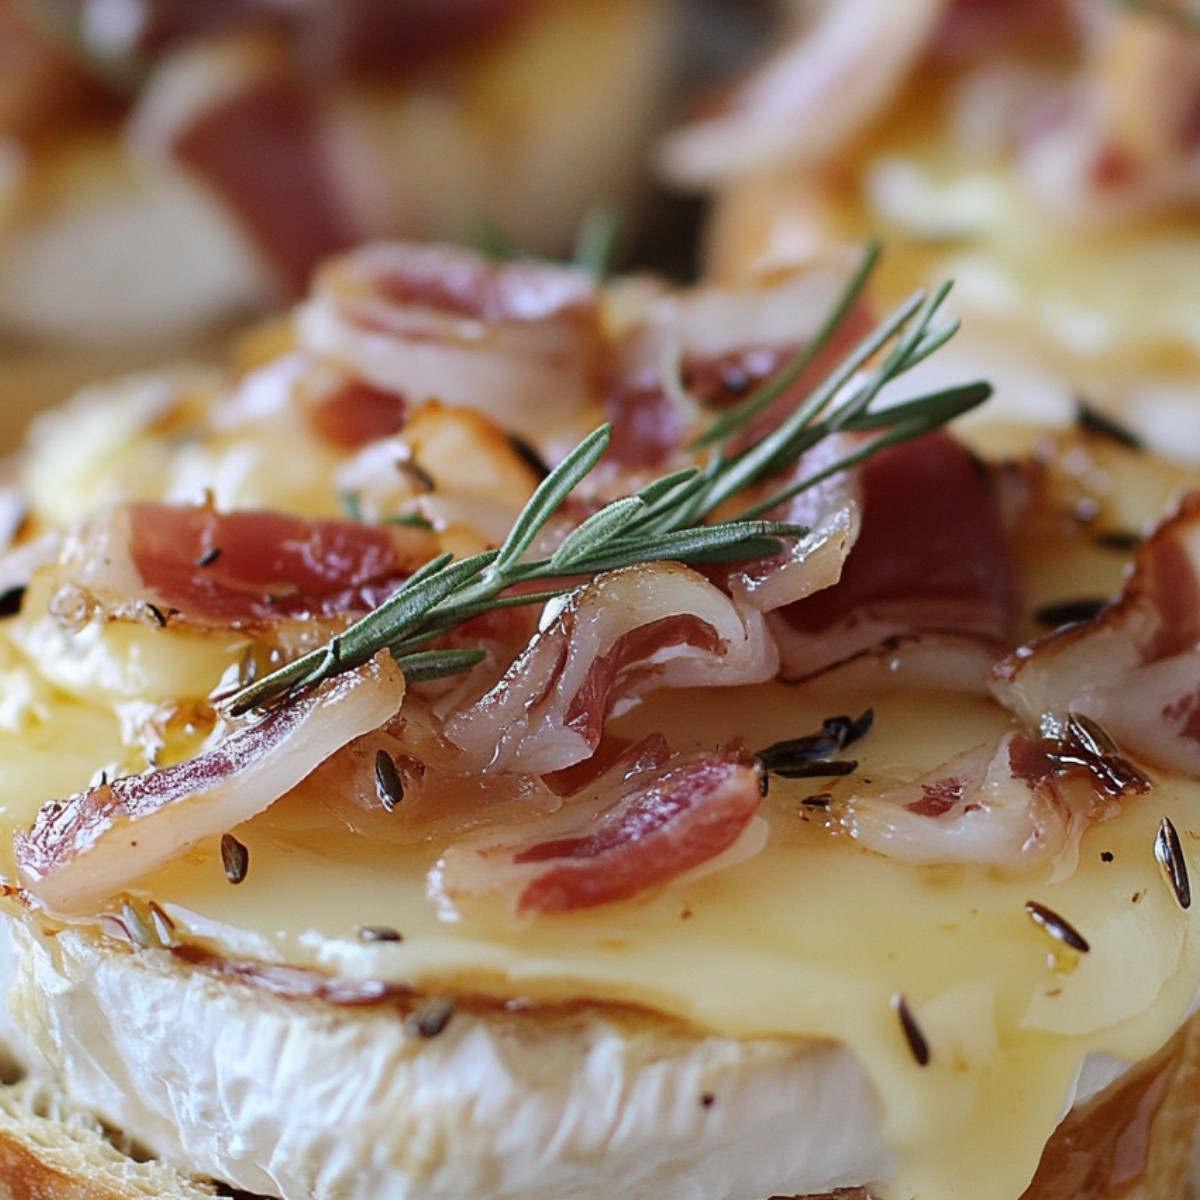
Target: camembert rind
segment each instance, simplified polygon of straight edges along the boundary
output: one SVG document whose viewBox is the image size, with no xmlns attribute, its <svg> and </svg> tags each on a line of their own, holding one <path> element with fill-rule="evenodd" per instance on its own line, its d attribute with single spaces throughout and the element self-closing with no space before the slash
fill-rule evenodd
<svg viewBox="0 0 1200 1200">
<path fill-rule="evenodd" d="M 880 1137 L 878 1103 L 868 1079 L 850 1054 L 838 1047 L 788 1039 L 741 1040 L 699 1034 L 652 1015 L 587 1008 L 531 1014 L 458 1012 L 440 1035 L 424 1038 L 394 1010 L 341 1009 L 274 997 L 257 987 L 219 982 L 201 970 L 182 970 L 163 956 L 115 956 L 85 933 L 66 931 L 49 940 L 22 930 L 15 1000 L 49 1060 L 69 1078 L 73 1094 L 124 1128 L 134 1128 L 166 1160 L 268 1195 L 401 1195 L 418 1200 L 452 1200 L 463 1195 L 541 1199 L 585 1193 L 598 1177 L 624 1197 L 685 1199 L 699 1177 L 724 1196 L 764 1196 L 784 1177 L 813 1193 L 886 1172 L 891 1158 Z M 184 1082 L 195 1103 L 178 1102 Z"/>
</svg>

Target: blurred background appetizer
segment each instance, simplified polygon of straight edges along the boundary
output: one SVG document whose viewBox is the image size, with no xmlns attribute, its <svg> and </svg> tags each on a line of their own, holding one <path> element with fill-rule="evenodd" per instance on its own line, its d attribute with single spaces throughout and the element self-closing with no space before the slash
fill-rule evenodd
<svg viewBox="0 0 1200 1200">
<path fill-rule="evenodd" d="M 955 349 L 999 382 L 1010 407 L 1027 415 L 1064 418 L 1082 390 L 1100 409 L 1123 416 L 1160 449 L 1193 457 L 1200 452 L 1200 410 L 1193 393 L 1200 351 L 1197 292 L 1200 275 L 1200 15 L 1183 0 L 903 0 L 800 0 L 784 7 L 784 26 L 773 52 L 742 80 L 701 107 L 659 146 L 658 169 L 678 186 L 702 190 L 715 202 L 705 255 L 718 277 L 765 270 L 807 259 L 833 242 L 879 237 L 887 248 L 880 278 L 883 296 L 896 300 L 920 283 L 955 277 L 955 304 L 968 330 Z"/>
<path fill-rule="evenodd" d="M 634 211 L 644 188 L 646 139 L 661 116 L 674 58 L 670 0 L 205 0 L 0 0 L 0 336 L 9 421 L 44 396 L 60 399 L 85 380 L 158 359 L 183 344 L 203 350 L 210 331 L 301 295 L 318 260 L 380 234 L 462 239 L 490 227 L 537 253 L 566 255 L 586 215 L 604 205 Z"/>
</svg>

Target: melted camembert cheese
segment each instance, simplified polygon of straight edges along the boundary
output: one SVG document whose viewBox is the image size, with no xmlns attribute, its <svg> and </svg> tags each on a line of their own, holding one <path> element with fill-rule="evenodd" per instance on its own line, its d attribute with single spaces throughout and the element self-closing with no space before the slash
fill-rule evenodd
<svg viewBox="0 0 1200 1200">
<path fill-rule="evenodd" d="M 513 922 L 483 904 L 448 912 L 427 895 L 426 877 L 446 846 L 438 836 L 396 843 L 337 824 L 302 786 L 231 833 L 248 849 L 248 872 L 236 886 L 225 874 L 219 840 L 202 842 L 111 904 L 158 905 L 180 942 L 232 960 L 293 966 L 412 989 L 425 995 L 546 1004 L 632 1005 L 722 1036 L 840 1043 L 860 1059 L 882 1098 L 885 1137 L 899 1164 L 893 1177 L 869 1182 L 888 1200 L 1013 1200 L 1025 1187 L 1090 1055 L 1140 1062 L 1169 1042 L 1200 989 L 1200 913 L 1181 908 L 1153 853 L 1161 819 L 1171 816 L 1189 865 L 1199 864 L 1200 782 L 1152 770 L 1153 788 L 1089 830 L 1060 859 L 1013 873 L 976 865 L 913 866 L 863 849 L 839 821 L 839 806 L 854 785 L 909 781 L 1011 727 L 1012 716 L 984 695 L 894 689 L 852 691 L 816 682 L 649 695 L 613 723 L 624 737 L 663 731 L 671 743 L 713 746 L 739 739 L 751 750 L 817 730 L 826 717 L 875 710 L 872 730 L 850 749 L 858 768 L 847 778 L 772 779 L 760 811 L 768 833 L 762 850 L 619 903 Z M 84 788 L 104 770 L 110 778 L 187 757 L 209 731 L 200 718 L 215 687 L 236 677 L 251 640 L 235 631 L 201 632 L 174 621 L 100 620 L 73 626 L 54 617 L 44 581 L 36 575 L 19 614 L 0 623 L 0 873 L 12 879 L 11 833 L 29 826 L 40 804 Z M 210 380 L 191 376 L 123 385 L 44 424 L 25 460 L 23 488 L 44 525 L 68 525 L 119 496 L 181 496 L 209 486 L 218 504 L 334 514 L 350 468 L 368 478 L 371 462 L 331 453 L 287 407 L 304 388 L 302 365 L 284 358 L 257 378 L 268 405 L 253 393 L 208 440 L 172 441 L 190 406 L 204 406 Z M 1003 439 L 1051 465 L 1045 510 L 1015 540 L 1030 607 L 1115 592 L 1126 556 L 1096 533 L 1136 534 L 1195 473 L 1145 458 L 1105 438 L 1063 442 L 1009 430 Z M 414 416 L 409 439 L 430 424 L 420 461 L 437 477 L 451 544 L 462 554 L 487 541 L 466 516 L 511 521 L 535 482 L 502 434 L 475 418 L 431 405 Z M 1088 942 L 1077 951 L 1029 916 L 1031 901 L 1060 916 Z M 396 929 L 402 940 L 362 939 L 368 927 Z"/>
<path fill-rule="evenodd" d="M 773 782 L 764 807 L 772 831 L 765 850 L 746 862 L 668 887 L 652 897 L 508 927 L 481 913 L 443 922 L 424 894 L 424 878 L 440 847 L 363 846 L 361 836 L 289 828 L 286 802 L 234 832 L 249 849 L 251 870 L 237 890 L 225 884 L 215 844 L 147 879 L 146 888 L 178 923 L 229 953 L 311 964 L 346 975 L 402 981 L 432 994 L 481 993 L 551 1002 L 584 999 L 634 1003 L 731 1035 L 827 1038 L 845 1044 L 863 1060 L 885 1099 L 885 1136 L 904 1164 L 887 1195 L 1009 1197 L 1019 1195 L 1069 1097 L 1075 1073 L 1086 1054 L 1098 1049 L 1128 1062 L 1144 1058 L 1170 1037 L 1192 1001 L 1200 975 L 1200 926 L 1180 910 L 1154 859 L 1153 844 L 1163 812 L 1172 813 L 1191 858 L 1200 829 L 1200 783 L 1173 780 L 1083 838 L 1077 868 L 1058 880 L 1054 867 L 1010 877 L 976 867 L 914 868 L 864 851 L 826 827 L 821 808 L 804 802 L 830 781 Z M 991 703 L 929 692 L 875 699 L 876 725 L 858 752 L 860 778 L 903 780 L 996 733 L 1008 719 Z M 764 743 L 815 727 L 831 711 L 859 711 L 870 696 L 807 695 L 772 685 L 729 695 L 704 710 L 682 697 L 655 695 L 626 724 L 722 740 L 735 728 Z M 1079 955 L 1032 922 L 1024 908 L 1032 899 L 1063 915 L 1087 937 L 1091 950 Z M 929 1047 L 929 1065 L 919 1066 L 895 1009 L 902 995 Z M 392 925 L 404 934 L 402 943 L 364 948 L 354 929 L 365 924 Z"/>
<path fill-rule="evenodd" d="M 856 780 L 882 784 L 910 779 L 1008 728 L 1012 717 L 988 698 L 923 691 L 870 694 L 832 689 L 817 683 L 802 688 L 771 684 L 708 695 L 656 693 L 616 723 L 627 737 L 661 729 L 673 740 L 718 744 L 740 736 L 753 748 L 812 731 L 829 715 L 875 709 L 874 726 L 853 749 L 859 769 L 848 779 L 773 780 L 761 809 L 770 830 L 764 850 L 745 861 L 683 879 L 633 900 L 514 924 L 470 905 L 448 919 L 426 895 L 425 877 L 444 847 L 435 839 L 397 846 L 321 820 L 301 789 L 233 832 L 249 851 L 248 876 L 236 887 L 224 876 L 219 843 L 206 842 L 140 883 L 131 899 L 160 905 L 182 940 L 234 959 L 298 965 L 357 979 L 390 981 L 434 995 L 641 1006 L 725 1035 L 831 1040 L 849 1047 L 864 1063 L 884 1102 L 886 1138 L 901 1164 L 884 1195 L 1012 1200 L 1027 1183 L 1046 1139 L 1071 1099 L 1076 1072 L 1094 1051 L 1132 1063 L 1153 1054 L 1178 1028 L 1200 985 L 1200 924 L 1195 910 L 1182 911 L 1154 856 L 1161 817 L 1170 814 L 1191 864 L 1200 834 L 1200 782 L 1154 773 L 1154 789 L 1085 833 L 1074 856 L 1016 874 L 978 866 L 915 867 L 867 852 L 835 820 L 839 799 Z M 132 624 L 100 625 L 90 637 L 66 638 L 29 604 L 30 614 L 5 623 L 0 636 L 5 703 L 0 711 L 0 760 L 6 833 L 28 824 L 41 801 L 84 786 L 100 764 L 115 772 L 142 769 L 135 730 L 140 706 L 204 697 L 241 654 L 240 640 Z M 1033 540 L 1025 555 L 1035 598 L 1116 584 L 1120 560 L 1060 531 Z M 1091 947 L 1079 953 L 1028 916 L 1030 900 L 1060 914 Z M 402 941 L 364 942 L 360 928 L 394 927 Z"/>
</svg>

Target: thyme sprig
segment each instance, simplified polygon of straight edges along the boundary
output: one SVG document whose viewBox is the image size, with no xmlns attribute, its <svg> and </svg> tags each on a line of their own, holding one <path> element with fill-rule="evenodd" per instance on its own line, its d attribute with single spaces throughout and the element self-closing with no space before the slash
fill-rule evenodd
<svg viewBox="0 0 1200 1200">
<path fill-rule="evenodd" d="M 702 441 L 706 461 L 665 475 L 632 495 L 612 501 L 587 517 L 549 555 L 529 557 L 534 546 L 569 496 L 592 471 L 609 446 L 611 429 L 603 425 L 587 437 L 541 482 L 501 546 L 457 561 L 446 553 L 425 564 L 397 592 L 324 645 L 243 688 L 226 703 L 233 716 L 273 702 L 363 664 L 387 648 L 412 681 L 454 673 L 479 660 L 477 650 L 428 648 L 430 643 L 486 610 L 547 602 L 576 588 L 581 579 L 634 564 L 669 561 L 692 565 L 747 560 L 782 553 L 783 539 L 803 537 L 808 529 L 792 523 L 764 519 L 764 515 L 808 487 L 890 445 L 929 432 L 988 398 L 991 385 L 976 382 L 926 394 L 893 406 L 874 407 L 883 389 L 925 359 L 956 331 L 957 321 L 935 322 L 950 285 L 913 297 L 856 346 L 786 419 L 760 439 L 740 448 L 733 443 L 828 343 L 864 285 L 876 254 L 868 252 L 863 269 L 857 272 L 815 339 L 772 383 L 715 424 Z M 792 469 L 806 451 L 838 431 L 868 434 L 827 467 L 748 500 L 741 510 L 730 512 L 745 492 Z M 708 523 L 719 508 L 723 516 Z"/>
</svg>

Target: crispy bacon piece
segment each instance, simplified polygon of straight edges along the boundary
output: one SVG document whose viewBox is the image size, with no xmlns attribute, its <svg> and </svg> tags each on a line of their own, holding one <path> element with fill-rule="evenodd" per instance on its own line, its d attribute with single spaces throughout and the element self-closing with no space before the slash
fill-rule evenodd
<svg viewBox="0 0 1200 1200">
<path fill-rule="evenodd" d="M 476 703 L 446 721 L 446 737 L 463 751 L 459 770 L 552 772 L 588 758 L 600 742 L 605 715 L 654 687 L 730 686 L 765 681 L 775 675 L 778 660 L 759 613 L 742 609 L 693 570 L 665 562 L 606 573 L 573 593 L 497 684 Z"/>
<path fill-rule="evenodd" d="M 495 262 L 461 248 L 390 243 L 366 246 L 329 264 L 318 274 L 312 299 L 299 310 L 298 334 L 303 347 L 336 361 L 373 386 L 405 396 L 414 405 L 433 399 L 481 411 L 506 427 L 536 441 L 546 433 L 548 417 L 563 421 L 590 403 L 596 390 L 601 342 L 595 283 L 584 271 L 530 262 Z"/>
<path fill-rule="evenodd" d="M 1021 603 L 1019 578 L 997 501 L 987 478 L 966 450 L 945 433 L 936 433 L 879 453 L 862 467 L 863 511 L 861 531 L 837 582 L 778 612 L 771 629 L 780 646 L 784 679 L 802 680 L 836 667 L 879 659 L 888 662 L 890 672 L 907 645 L 948 647 L 946 686 L 981 686 L 987 668 L 1012 641 Z"/>
<path fill-rule="evenodd" d="M 1080 833 L 1090 824 L 1116 814 L 1122 798 L 1147 792 L 1150 781 L 1111 746 L 1094 726 L 1075 717 L 1049 734 L 1007 733 L 995 743 L 972 748 L 914 780 L 873 790 L 856 790 L 845 803 L 842 821 L 854 838 L 878 853 L 920 864 L 970 862 L 1015 871 L 1074 852 Z"/>
<path fill-rule="evenodd" d="M 31 830 L 16 837 L 16 855 L 20 880 L 30 895 L 51 911 L 64 915 L 91 915 L 111 896 L 203 840 L 221 834 L 267 808 L 340 747 L 387 722 L 398 710 L 404 694 L 404 678 L 386 653 L 358 671 L 341 675 L 303 696 L 236 727 L 222 730 L 198 756 L 175 765 L 104 783 L 42 807 Z"/>
<path fill-rule="evenodd" d="M 709 185 L 751 171 L 821 160 L 857 133 L 890 99 L 938 27 L 948 0 L 915 0 L 903 5 L 880 5 L 874 0 L 828 0 L 813 23 L 798 23 L 790 37 L 743 85 L 723 99 L 718 111 L 707 114 L 670 136 L 662 147 L 659 159 L 662 170 L 673 182 L 689 186 Z"/>
<path fill-rule="evenodd" d="M 451 847 L 431 873 L 428 887 L 437 900 L 452 905 L 467 896 L 501 893 L 511 898 L 517 915 L 569 911 L 626 899 L 667 883 L 729 851 L 750 827 L 761 798 L 761 768 L 741 753 L 723 752 L 661 763 L 653 748 L 640 743 L 560 813 L 513 841 L 480 840 Z"/>
<path fill-rule="evenodd" d="M 1061 722 L 1071 713 L 1082 714 L 1099 724 L 1122 749 L 1162 767 L 1200 776 L 1200 495 L 1190 494 L 1182 500 L 1176 512 L 1141 543 L 1122 594 L 1090 621 L 1062 629 L 1014 652 L 995 667 L 991 687 L 997 698 L 1032 728 Z"/>
<path fill-rule="evenodd" d="M 319 617 L 369 609 L 381 601 L 436 551 L 431 533 L 417 529 L 368 525 L 357 521 L 309 520 L 278 513 L 255 511 L 219 512 L 208 506 L 186 506 L 139 502 L 120 508 L 91 523 L 68 547 L 57 570 L 62 577 L 58 594 L 81 592 L 108 615 L 142 617 L 150 604 L 167 618 L 220 627 L 259 625 L 284 618 Z"/>
<path fill-rule="evenodd" d="M 318 262 L 361 239 L 367 232 L 344 200 L 317 96 L 274 39 L 248 34 L 221 39 L 201 40 L 184 46 L 159 65 L 143 90 L 131 120 L 132 140 L 148 154 L 173 157 L 195 173 L 223 199 L 266 256 L 281 287 L 294 297 L 302 295 Z"/>
<path fill-rule="evenodd" d="M 847 283 L 847 263 L 830 261 L 804 270 L 733 286 L 711 283 L 699 289 L 663 291 L 648 299 L 614 344 L 605 371 L 604 404 L 614 432 L 608 458 L 628 468 L 659 467 L 694 434 L 693 418 L 664 387 L 664 379 L 675 372 L 691 397 L 706 409 L 728 408 L 778 371 L 814 334 Z M 865 304 L 854 307 L 810 369 L 781 397 L 754 430 L 755 438 L 771 427 L 869 330 L 869 316 Z"/>
</svg>

